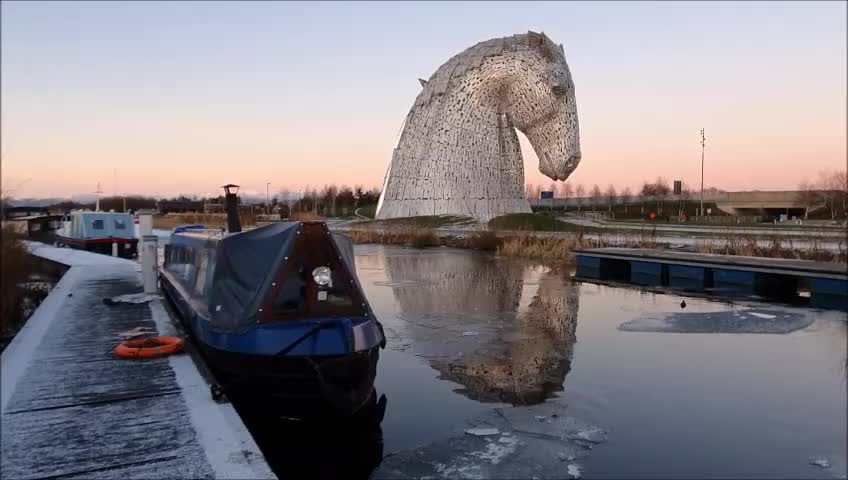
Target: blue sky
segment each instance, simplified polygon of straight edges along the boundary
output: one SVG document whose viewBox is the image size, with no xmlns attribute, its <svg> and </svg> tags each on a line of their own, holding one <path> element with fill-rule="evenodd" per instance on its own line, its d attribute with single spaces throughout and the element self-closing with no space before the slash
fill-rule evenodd
<svg viewBox="0 0 848 480">
<path fill-rule="evenodd" d="M 643 179 L 663 175 L 698 184 L 700 175 L 698 129 L 706 127 L 713 177 L 706 182 L 727 188 L 793 188 L 803 175 L 813 179 L 819 169 L 845 168 L 846 3 L 842 2 L 543 2 L 539 3 L 345 2 L 2 2 L 2 123 L 3 177 L 35 179 L 26 186 L 33 195 L 63 195 L 86 190 L 105 167 L 118 163 L 121 190 L 162 193 L 204 191 L 230 180 L 263 190 L 266 180 L 278 187 L 346 183 L 379 185 L 404 118 L 420 88 L 416 78 L 426 78 L 448 58 L 480 40 L 534 30 L 543 31 L 564 47 L 576 83 L 584 159 L 571 181 L 636 187 Z M 537 172 L 532 152 L 524 149 L 529 181 L 549 182 Z M 46 167 L 62 174 L 62 182 L 39 177 Z M 132 169 L 139 164 L 150 167 L 140 174 Z M 167 178 L 153 172 L 169 169 Z M 101 180 L 111 184 L 112 172 Z"/>
</svg>

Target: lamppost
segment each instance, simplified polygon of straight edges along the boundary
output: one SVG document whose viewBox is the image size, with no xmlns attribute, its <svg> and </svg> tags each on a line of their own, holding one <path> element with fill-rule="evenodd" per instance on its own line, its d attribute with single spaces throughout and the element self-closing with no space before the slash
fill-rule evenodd
<svg viewBox="0 0 848 480">
<path fill-rule="evenodd" d="M 701 178 L 701 190 L 700 197 L 701 195 L 700 206 L 700 215 L 704 217 L 704 156 L 705 138 L 704 131 L 703 127 L 700 131 L 701 135 L 702 156 L 701 161 L 702 159 Z"/>
<path fill-rule="evenodd" d="M 270 182 L 266 182 L 266 214 L 270 214 L 269 191 Z"/>
</svg>

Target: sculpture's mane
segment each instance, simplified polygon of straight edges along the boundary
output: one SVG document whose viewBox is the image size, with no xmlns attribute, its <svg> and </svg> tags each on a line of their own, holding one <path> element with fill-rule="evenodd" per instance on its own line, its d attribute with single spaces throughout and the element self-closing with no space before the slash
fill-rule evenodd
<svg viewBox="0 0 848 480">
<path fill-rule="evenodd" d="M 420 107 L 428 104 L 436 97 L 444 95 L 447 91 L 451 80 L 462 76 L 468 72 L 480 68 L 486 58 L 525 48 L 535 49 L 549 62 L 565 62 L 565 58 L 562 45 L 557 45 L 543 33 L 528 31 L 528 33 L 492 39 L 478 43 L 454 56 L 436 70 L 428 80 L 420 80 L 424 87 L 416 99 L 415 107 Z"/>
</svg>

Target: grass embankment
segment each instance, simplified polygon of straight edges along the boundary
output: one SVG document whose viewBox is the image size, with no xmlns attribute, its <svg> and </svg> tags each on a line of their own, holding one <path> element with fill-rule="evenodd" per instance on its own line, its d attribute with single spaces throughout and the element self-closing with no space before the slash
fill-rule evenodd
<svg viewBox="0 0 848 480">
<path fill-rule="evenodd" d="M 476 224 L 475 220 L 469 217 L 464 216 L 446 215 L 435 215 L 431 216 L 418 216 L 380 220 L 369 222 L 377 226 L 388 227 L 426 228 L 437 228 L 455 226 L 460 226 Z"/>
<path fill-rule="evenodd" d="M 357 214 L 364 217 L 371 219 L 375 218 L 377 205 L 376 204 L 372 205 L 369 205 L 357 208 L 354 212 L 355 216 Z"/>
<path fill-rule="evenodd" d="M 415 222 L 399 223 L 391 227 L 374 228 L 376 221 L 348 232 L 355 243 L 372 243 L 411 246 L 420 248 L 442 246 L 490 251 L 506 256 L 553 260 L 570 260 L 575 249 L 611 247 L 642 248 L 659 248 L 655 230 L 645 230 L 637 232 L 617 233 L 614 238 L 607 231 L 598 230 L 590 237 L 584 235 L 587 231 L 578 226 L 567 225 L 563 231 L 557 220 L 539 215 L 520 214 L 497 218 L 489 223 L 490 229 L 473 231 L 464 236 L 440 235 L 432 228 L 414 226 Z M 734 235 L 714 240 L 706 239 L 694 247 L 695 251 L 703 253 L 811 260 L 829 262 L 848 262 L 845 247 L 835 253 L 822 247 L 823 240 L 814 237 L 802 240 L 802 244 L 773 237 L 766 245 L 753 236 Z M 533 232 L 564 232 L 560 235 L 534 235 Z"/>
<path fill-rule="evenodd" d="M 494 218 L 488 222 L 489 228 L 493 230 L 534 231 L 577 231 L 577 226 L 569 223 L 563 222 L 551 216 L 537 213 L 519 213 L 505 215 Z"/>
</svg>

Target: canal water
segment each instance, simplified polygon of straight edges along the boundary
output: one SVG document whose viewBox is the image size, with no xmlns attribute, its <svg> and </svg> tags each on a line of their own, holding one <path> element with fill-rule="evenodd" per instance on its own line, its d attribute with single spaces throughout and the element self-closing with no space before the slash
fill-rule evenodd
<svg viewBox="0 0 848 480">
<path fill-rule="evenodd" d="M 357 273 L 373 309 L 385 328 L 388 342 L 379 362 L 376 389 L 387 401 L 380 428 L 382 454 L 398 454 L 437 445 L 495 409 L 512 408 L 517 413 L 547 404 L 605 432 L 607 437 L 578 461 L 583 478 L 715 477 L 846 478 L 846 313 L 752 302 L 735 303 L 573 282 L 571 266 L 552 266 L 478 252 L 440 248 L 421 250 L 393 246 L 357 245 L 356 254 Z M 564 462 L 561 478 L 570 475 Z"/>
</svg>

